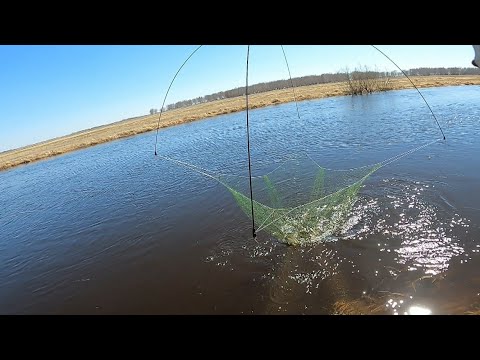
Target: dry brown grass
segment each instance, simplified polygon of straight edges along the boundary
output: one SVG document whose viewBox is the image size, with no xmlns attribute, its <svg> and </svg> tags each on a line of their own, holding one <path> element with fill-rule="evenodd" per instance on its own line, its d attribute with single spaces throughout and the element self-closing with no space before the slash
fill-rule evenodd
<svg viewBox="0 0 480 360">
<path fill-rule="evenodd" d="M 158 114 L 154 114 L 118 122 L 50 140 L 22 148 L 0 153 L 0 171 L 19 165 L 24 164 L 95 145 L 122 138 L 154 130 L 157 128 Z M 220 100 L 165 112 L 162 116 L 160 127 L 166 127 L 224 114 L 245 110 L 245 97 L 238 97 L 229 99 Z M 296 88 L 297 101 L 346 95 L 346 83 L 332 83 L 300 87 Z M 418 88 L 458 85 L 480 85 L 480 76 L 429 76 L 427 77 L 411 77 Z M 252 109 L 293 101 L 292 89 L 282 89 L 249 96 L 249 104 Z M 391 79 L 389 85 L 392 90 L 413 88 L 406 78 Z"/>
<path fill-rule="evenodd" d="M 354 300 L 340 300 L 335 302 L 333 309 L 333 314 L 338 315 L 384 315 L 388 314 L 385 310 L 385 302 L 380 300 L 375 301 L 370 299 L 356 299 Z"/>
</svg>

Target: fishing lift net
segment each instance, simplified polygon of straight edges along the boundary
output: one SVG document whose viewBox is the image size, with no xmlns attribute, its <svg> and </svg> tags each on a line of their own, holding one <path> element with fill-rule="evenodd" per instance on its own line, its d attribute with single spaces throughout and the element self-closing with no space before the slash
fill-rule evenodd
<svg viewBox="0 0 480 360">
<path fill-rule="evenodd" d="M 280 241 L 292 245 L 306 245 L 326 241 L 344 226 L 350 214 L 360 189 L 366 180 L 378 169 L 440 140 L 436 140 L 373 165 L 345 170 L 336 170 L 323 167 L 308 155 L 286 160 L 274 169 L 259 175 L 239 176 L 220 174 L 215 175 L 204 169 L 157 153 L 158 129 L 157 125 L 155 148 L 155 155 L 190 169 L 217 181 L 229 191 L 242 211 L 252 220 L 253 233 L 254 237 L 257 232 L 264 231 Z M 410 78 L 383 52 L 372 45 L 398 68 L 412 84 L 427 105 L 445 139 L 442 129 L 428 103 Z M 171 85 L 180 70 L 188 60 L 201 46 L 198 46 L 182 65 L 173 79 Z M 282 49 L 288 69 L 293 91 L 294 87 L 285 53 L 282 45 Z M 247 122 L 247 136 L 249 136 L 248 117 L 248 95 L 247 97 L 246 116 Z M 247 82 L 246 87 L 248 90 L 248 63 L 249 45 L 247 51 Z M 297 108 L 297 114 L 300 119 L 294 91 L 294 98 Z M 250 150 L 248 156 L 250 172 Z M 169 87 L 162 106 L 164 106 Z M 161 111 L 158 122 L 160 125 Z M 249 151 L 249 141 L 247 141 Z"/>
</svg>

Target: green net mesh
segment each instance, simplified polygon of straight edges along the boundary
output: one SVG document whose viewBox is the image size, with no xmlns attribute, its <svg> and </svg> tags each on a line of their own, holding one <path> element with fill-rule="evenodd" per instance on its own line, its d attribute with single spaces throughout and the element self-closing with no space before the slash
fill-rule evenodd
<svg viewBox="0 0 480 360">
<path fill-rule="evenodd" d="M 366 179 L 381 166 L 380 164 L 348 170 L 335 170 L 322 167 L 312 160 L 301 159 L 287 161 L 280 166 L 264 175 L 255 176 L 252 180 L 252 186 L 254 197 L 253 208 L 257 232 L 265 231 L 280 241 L 292 245 L 303 245 L 324 241 L 343 227 L 350 214 L 352 206 L 357 198 L 357 193 Z M 251 203 L 248 185 L 248 178 L 223 175 L 217 179 L 228 189 L 243 212 L 251 219 Z"/>
</svg>

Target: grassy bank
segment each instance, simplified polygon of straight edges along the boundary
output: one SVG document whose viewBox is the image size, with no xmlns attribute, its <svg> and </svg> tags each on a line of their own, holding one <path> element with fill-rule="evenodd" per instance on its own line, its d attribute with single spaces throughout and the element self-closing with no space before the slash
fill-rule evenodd
<svg viewBox="0 0 480 360">
<path fill-rule="evenodd" d="M 159 113 L 126 120 L 90 129 L 25 147 L 0 153 L 0 171 L 19 165 L 28 163 L 102 143 L 154 130 L 156 129 Z M 245 97 L 236 97 L 238 98 L 225 99 L 169 111 L 163 114 L 160 127 L 167 127 L 206 118 L 245 110 Z M 345 83 L 329 83 L 296 88 L 296 96 L 298 101 L 336 96 L 346 95 L 348 88 Z M 445 86 L 466 85 L 480 85 L 480 76 L 425 76 L 411 78 L 418 88 Z M 256 108 L 293 101 L 292 89 L 282 89 L 249 96 L 249 108 Z M 405 78 L 396 78 L 389 81 L 389 87 L 393 90 L 412 88 L 411 83 Z"/>
</svg>

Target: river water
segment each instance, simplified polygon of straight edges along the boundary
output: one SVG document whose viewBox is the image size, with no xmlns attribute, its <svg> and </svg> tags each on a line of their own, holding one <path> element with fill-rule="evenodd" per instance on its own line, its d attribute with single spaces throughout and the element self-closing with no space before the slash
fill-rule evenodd
<svg viewBox="0 0 480 360">
<path fill-rule="evenodd" d="M 422 89 L 448 139 L 430 144 L 378 170 L 365 181 L 344 228 L 324 243 L 303 247 L 287 246 L 261 230 L 254 241 L 250 219 L 242 212 L 229 192 L 216 181 L 154 155 L 155 133 L 149 133 L 88 148 L 0 173 L 0 314 L 318 314 L 351 313 L 411 314 L 416 313 L 461 314 L 480 310 L 480 142 L 480 86 L 462 86 Z M 400 90 L 358 97 L 341 97 L 299 102 L 300 120 L 294 102 L 250 111 L 252 173 L 259 176 L 293 155 L 306 154 L 323 166 L 338 170 L 373 164 L 441 138 L 441 132 L 416 90 Z M 248 172 L 244 111 L 160 130 L 159 153 L 208 170 L 212 174 L 225 173 L 246 176 Z"/>
</svg>

